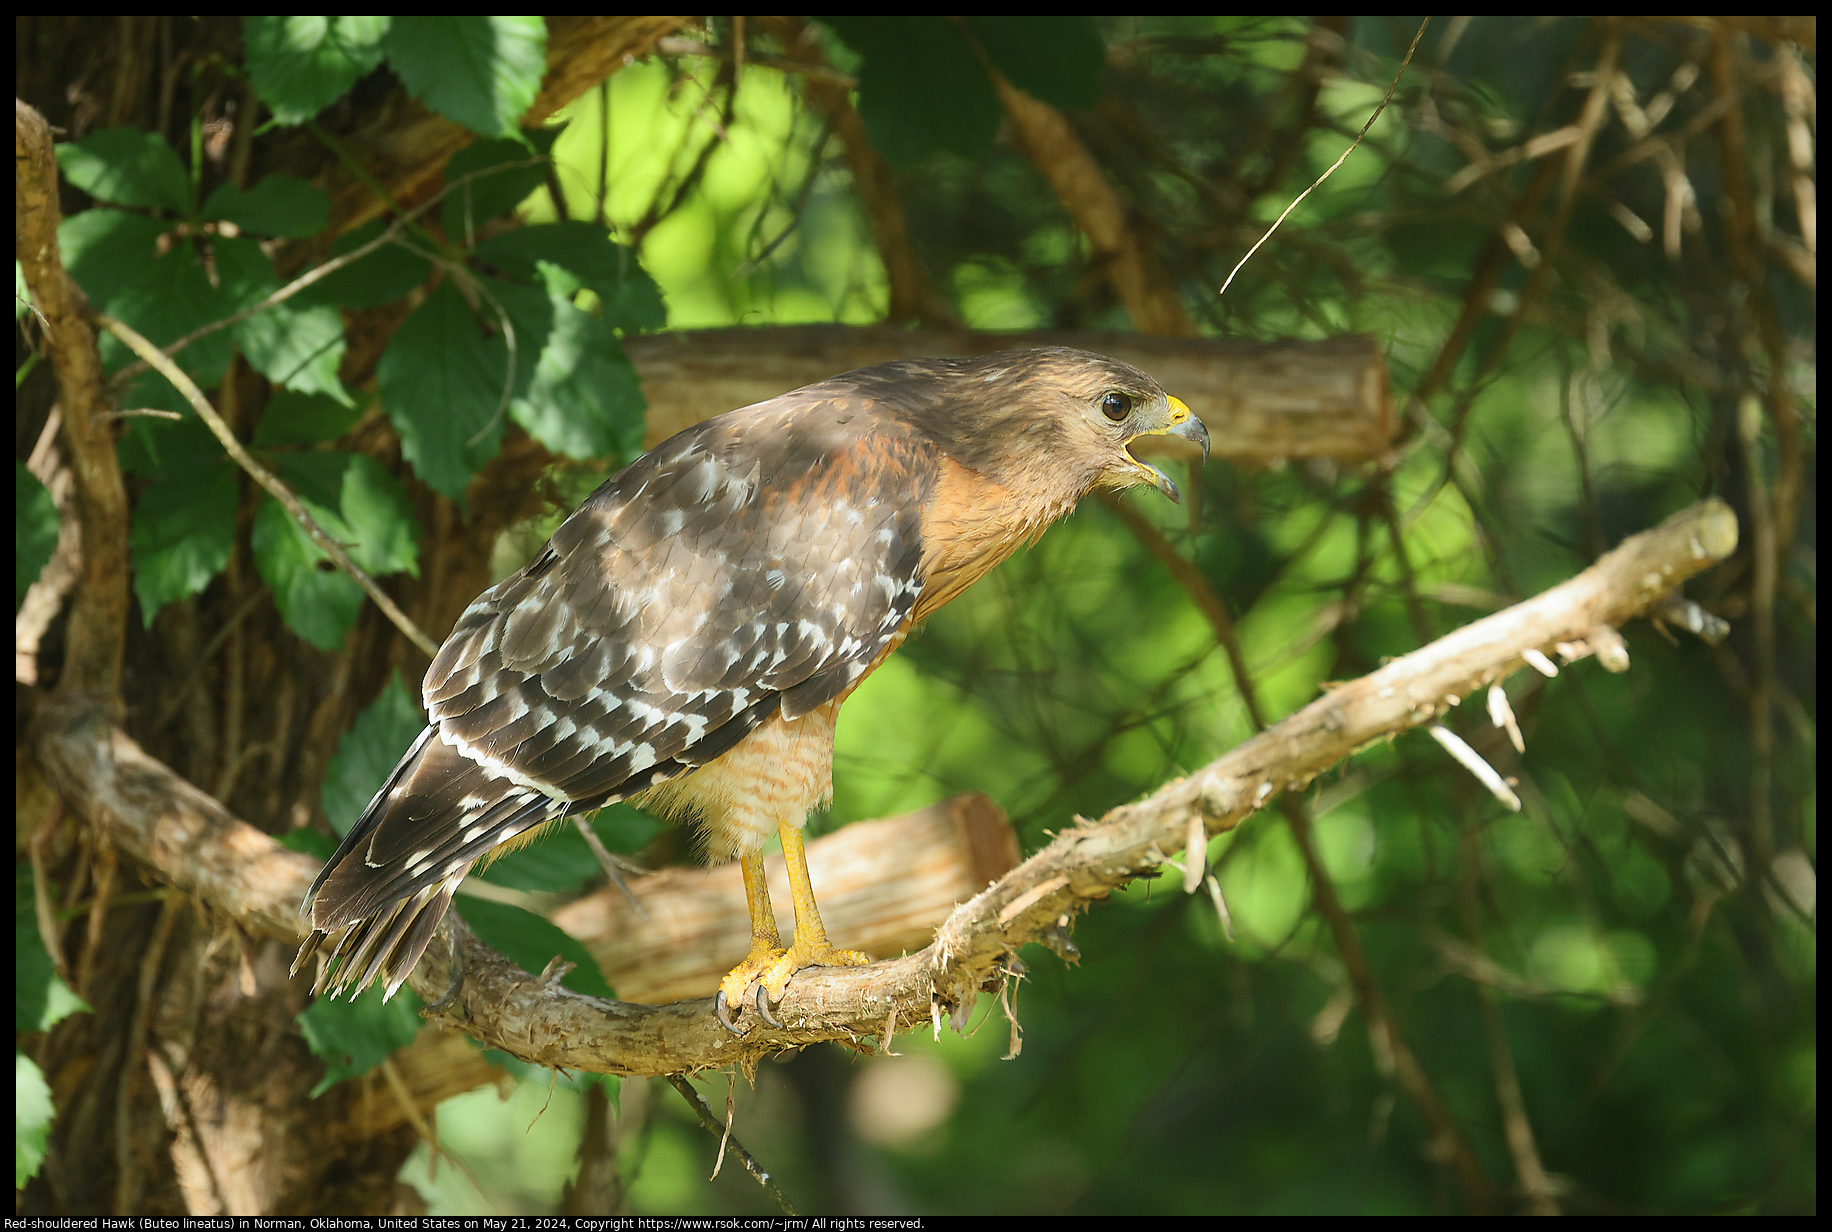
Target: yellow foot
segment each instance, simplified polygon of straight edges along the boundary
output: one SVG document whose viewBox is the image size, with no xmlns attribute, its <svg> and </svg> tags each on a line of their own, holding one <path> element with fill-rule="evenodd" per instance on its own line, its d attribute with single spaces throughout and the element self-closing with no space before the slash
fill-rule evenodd
<svg viewBox="0 0 1832 1232">
<path fill-rule="evenodd" d="M 722 1023 L 735 1033 L 738 1029 L 729 1017 L 729 1007 L 744 1004 L 742 998 L 754 981 L 757 988 L 749 999 L 765 1022 L 779 1028 L 783 1025 L 770 1012 L 770 1005 L 781 1000 L 790 979 L 795 972 L 808 966 L 847 966 L 867 964 L 871 959 L 861 952 L 834 948 L 824 937 L 806 942 L 799 935 L 787 950 L 773 947 L 765 948 L 754 944 L 751 953 L 722 980 L 716 1006 Z"/>
<path fill-rule="evenodd" d="M 742 1033 L 731 1017 L 732 1007 L 742 1004 L 742 999 L 753 984 L 787 955 L 776 937 L 754 938 L 748 955 L 722 979 L 716 999 L 715 1010 L 723 1026 L 735 1034 Z"/>
</svg>

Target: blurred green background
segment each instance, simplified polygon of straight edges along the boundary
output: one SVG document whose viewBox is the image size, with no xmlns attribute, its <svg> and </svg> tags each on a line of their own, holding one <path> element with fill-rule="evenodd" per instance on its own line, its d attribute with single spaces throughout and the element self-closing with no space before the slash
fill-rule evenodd
<svg viewBox="0 0 1832 1232">
<path fill-rule="evenodd" d="M 1632 669 L 1610 676 L 1592 661 L 1507 683 L 1527 741 L 1518 758 L 1469 705 L 1451 723 L 1518 781 L 1525 809 L 1511 815 L 1419 732 L 1362 752 L 1305 793 L 1324 860 L 1398 1023 L 1508 1210 L 1548 1200 L 1569 1211 L 1805 1212 L 1816 1208 L 1815 339 L 1812 202 L 1815 53 L 1728 24 L 1488 17 L 1437 20 L 1369 138 L 1217 298 L 1226 273 L 1283 207 L 1340 154 L 1391 81 L 1418 19 L 1111 19 L 1098 22 L 1107 62 L 1099 104 L 1070 115 L 1205 334 L 1255 340 L 1372 331 L 1386 349 L 1404 428 L 1389 467 L 1302 462 L 1252 473 L 1213 463 L 1201 477 L 1200 519 L 1149 494 L 1126 497 L 1191 559 L 1232 610 L 1260 703 L 1272 718 L 1457 626 L 1571 576 L 1605 548 L 1711 492 L 1737 506 L 1745 548 L 1691 590 L 1734 627 L 1722 647 L 1639 623 L 1626 630 Z M 1022 1053 L 996 1001 L 983 997 L 968 1032 L 900 1036 L 894 1058 L 810 1049 L 735 1084 L 735 1133 L 806 1212 L 1424 1212 L 1462 1208 L 1454 1178 L 1365 1027 L 1285 819 L 1268 812 L 1210 844 L 1234 935 L 1205 896 L 1142 881 L 1081 920 L 1077 965 L 1032 946 L 1017 1001 Z M 933 620 L 844 710 L 831 825 L 900 812 L 966 789 L 986 791 L 1008 810 L 1028 852 L 1075 815 L 1095 816 L 1217 756 L 1254 730 L 1226 658 L 1191 600 L 1111 511 L 1093 502 Z M 629 65 L 571 108 L 554 151 L 572 218 L 593 216 L 603 155 L 606 218 L 665 290 L 671 328 L 882 319 L 887 283 L 841 147 L 790 73 L 752 62 L 735 85 L 723 60 L 676 54 Z M 982 156 L 940 150 L 895 171 L 920 257 L 969 327 L 1129 327 L 1050 187 L 1002 132 Z M 586 1096 L 533 1080 L 443 1105 L 436 1179 L 423 1146 L 403 1174 L 442 1212 L 553 1210 L 574 1166 Z M 717 1147 L 666 1085 L 627 1081 L 613 1123 L 626 1212 L 768 1212 L 774 1208 L 731 1158 L 708 1184 Z M 1502 1091 L 1512 1073 L 1545 1180 L 1527 1193 Z M 1569 142 L 1522 157 L 1523 144 L 1578 122 L 1604 82 L 1584 161 L 1570 166 Z M 1752 504 L 1784 514 L 1770 581 L 1754 566 Z M 1475 294 L 1467 341 L 1421 402 L 1412 398 Z M 818 45 L 841 72 L 861 71 L 849 44 L 816 26 Z M 1329 64 L 1311 106 L 1300 89 L 1307 53 Z M 545 190 L 524 207 L 531 221 L 555 216 Z M 721 1112 L 727 1078 L 696 1084 Z M 729 46 L 724 18 L 695 36 Z M 1796 483 L 1793 525 L 1775 492 Z"/>
</svg>

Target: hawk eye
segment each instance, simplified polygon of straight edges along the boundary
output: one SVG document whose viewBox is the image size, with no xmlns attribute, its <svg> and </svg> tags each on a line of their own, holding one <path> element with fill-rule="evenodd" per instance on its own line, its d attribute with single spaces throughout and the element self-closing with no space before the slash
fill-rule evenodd
<svg viewBox="0 0 1832 1232">
<path fill-rule="evenodd" d="M 1101 410 L 1108 419 L 1117 423 L 1125 419 L 1133 410 L 1133 399 L 1128 395 L 1119 391 L 1111 391 L 1106 394 L 1101 403 Z"/>
</svg>

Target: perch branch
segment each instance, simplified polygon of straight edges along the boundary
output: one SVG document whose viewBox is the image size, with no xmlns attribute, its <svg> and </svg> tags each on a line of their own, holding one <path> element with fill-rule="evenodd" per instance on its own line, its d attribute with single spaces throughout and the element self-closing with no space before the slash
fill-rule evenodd
<svg viewBox="0 0 1832 1232">
<path fill-rule="evenodd" d="M 787 1026 L 732 1036 L 718 1023 L 708 999 L 652 1007 L 604 1001 L 536 980 L 478 942 L 454 919 L 468 975 L 445 1020 L 486 1043 L 540 1064 L 599 1072 L 656 1075 L 752 1063 L 772 1053 L 829 1039 L 857 1045 L 878 1034 L 892 1013 L 902 1022 L 935 1020 L 997 983 L 1015 950 L 1065 927 L 1076 913 L 1184 848 L 1189 817 L 1199 815 L 1210 835 L 1234 827 L 1281 792 L 1302 787 L 1361 747 L 1432 721 L 1466 697 L 1525 665 L 1526 652 L 1582 642 L 1600 626 L 1615 626 L 1654 608 L 1681 582 L 1734 551 L 1738 525 L 1727 504 L 1711 498 L 1622 543 L 1575 578 L 1522 603 L 1470 624 L 1325 695 L 1191 775 L 1071 829 L 959 907 L 922 952 L 855 968 L 813 968 L 797 974 L 777 1012 Z M 295 904 L 317 865 L 251 828 L 138 748 L 93 700 L 58 696 L 39 709 L 34 741 L 41 762 L 70 807 L 168 880 L 234 916 L 250 929 L 290 940 L 301 932 Z M 441 934 L 411 977 L 415 990 L 432 1001 L 446 992 L 452 965 L 451 945 Z"/>
</svg>

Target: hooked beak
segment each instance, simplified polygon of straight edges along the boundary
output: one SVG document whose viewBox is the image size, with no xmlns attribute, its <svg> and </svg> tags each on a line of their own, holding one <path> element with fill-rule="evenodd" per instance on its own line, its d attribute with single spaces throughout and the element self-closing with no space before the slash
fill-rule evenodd
<svg viewBox="0 0 1832 1232">
<path fill-rule="evenodd" d="M 1126 442 L 1126 448 L 1130 454 L 1135 443 L 1145 444 L 1149 452 L 1154 454 L 1174 452 L 1172 448 L 1160 448 L 1149 438 L 1172 438 L 1199 446 L 1205 462 L 1210 449 L 1210 436 L 1205 426 L 1179 398 L 1169 396 L 1168 401 L 1171 411 L 1169 426 L 1139 434 Z M 1149 475 L 1151 483 L 1174 503 L 1180 503 L 1180 493 L 1177 486 L 1163 470 L 1136 455 L 1132 454 L 1134 463 Z"/>
</svg>

